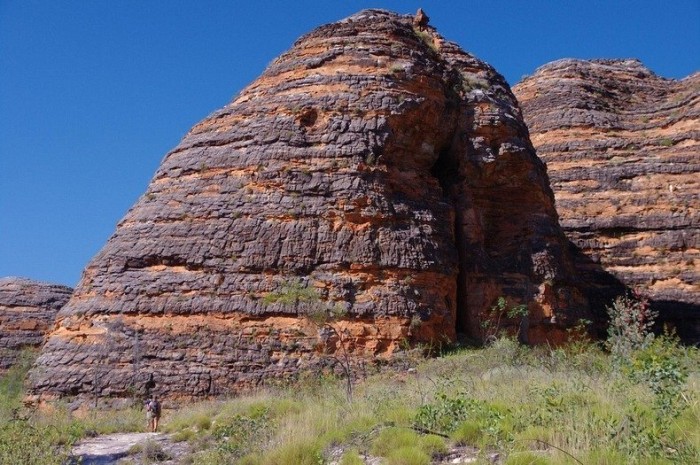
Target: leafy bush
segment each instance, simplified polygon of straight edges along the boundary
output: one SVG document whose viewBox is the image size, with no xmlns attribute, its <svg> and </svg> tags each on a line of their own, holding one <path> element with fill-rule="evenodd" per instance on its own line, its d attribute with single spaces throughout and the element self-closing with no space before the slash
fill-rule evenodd
<svg viewBox="0 0 700 465">
<path fill-rule="evenodd" d="M 448 434 L 454 431 L 463 422 L 468 418 L 470 413 L 474 408 L 473 402 L 461 396 L 452 397 L 443 392 L 436 394 L 436 400 L 432 403 L 427 404 L 420 406 L 414 420 L 416 426 L 430 431 Z"/>
<path fill-rule="evenodd" d="M 522 320 L 527 317 L 528 313 L 527 306 L 523 304 L 515 305 L 509 307 L 506 298 L 500 296 L 494 305 L 487 311 L 481 313 L 481 323 L 482 339 L 484 343 L 491 344 L 497 339 L 504 328 L 504 323 L 509 321 L 518 327 L 517 333 L 520 334 Z"/>
<path fill-rule="evenodd" d="M 655 339 L 646 347 L 633 353 L 629 365 L 629 375 L 634 381 L 643 383 L 649 387 L 655 397 L 655 406 L 659 414 L 664 417 L 673 418 L 679 415 L 681 407 L 680 403 L 682 391 L 688 376 L 688 367 L 684 364 L 682 350 L 674 339 L 663 336 Z"/>
<path fill-rule="evenodd" d="M 228 453 L 235 457 L 240 457 L 259 449 L 262 442 L 267 439 L 270 433 L 271 425 L 270 421 L 266 414 L 255 416 L 236 415 L 232 418 L 222 419 L 218 421 L 213 431 L 213 435 L 219 442 L 219 449 Z"/>
<path fill-rule="evenodd" d="M 606 307 L 609 318 L 608 335 L 606 346 L 617 362 L 626 360 L 634 350 L 644 349 L 653 339 L 652 327 L 658 314 L 651 310 L 648 300 L 637 293 L 616 297 L 611 307 Z"/>
<path fill-rule="evenodd" d="M 444 393 L 437 393 L 435 402 L 420 406 L 414 420 L 416 426 L 423 429 L 444 434 L 451 434 L 453 439 L 464 444 L 473 444 L 476 439 L 482 439 L 481 445 L 494 445 L 505 439 L 510 435 L 507 417 L 507 412 L 495 405 L 467 397 L 467 393 L 459 393 L 455 396 L 449 396 Z"/>
</svg>

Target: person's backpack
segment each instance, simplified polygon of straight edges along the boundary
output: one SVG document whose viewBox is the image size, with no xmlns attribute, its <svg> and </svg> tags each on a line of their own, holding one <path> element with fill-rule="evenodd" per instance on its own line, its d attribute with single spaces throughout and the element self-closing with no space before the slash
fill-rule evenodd
<svg viewBox="0 0 700 465">
<path fill-rule="evenodd" d="M 151 400 L 148 404 L 148 405 L 147 409 L 151 412 L 158 416 L 160 415 L 160 403 L 156 400 Z"/>
</svg>

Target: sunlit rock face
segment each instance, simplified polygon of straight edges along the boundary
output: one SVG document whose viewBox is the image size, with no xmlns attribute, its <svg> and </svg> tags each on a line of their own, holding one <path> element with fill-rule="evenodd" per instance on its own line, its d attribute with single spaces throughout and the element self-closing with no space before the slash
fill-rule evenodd
<svg viewBox="0 0 700 465">
<path fill-rule="evenodd" d="M 546 65 L 514 87 L 539 156 L 547 163 L 562 227 L 569 238 L 582 252 L 576 268 L 581 274 L 590 278 L 600 295 L 609 298 L 619 285 L 595 278 L 595 269 L 601 269 L 617 278 L 618 284 L 641 289 L 651 297 L 663 320 L 673 323 L 680 335 L 689 340 L 700 341 L 700 72 L 678 81 L 655 76 L 637 60 L 595 60 L 589 61 L 566 59 Z"/>
<path fill-rule="evenodd" d="M 544 164 L 536 157 L 515 100 L 507 84 L 495 70 L 427 28 L 426 32 L 413 30 L 412 17 L 369 9 L 339 22 L 320 27 L 301 38 L 231 102 L 196 125 L 164 159 L 147 190 L 119 224 L 113 236 L 89 265 L 32 373 L 33 393 L 48 396 L 81 394 L 120 397 L 151 390 L 172 398 L 224 394 L 333 364 L 333 354 L 345 348 L 356 361 L 392 356 L 404 344 L 440 344 L 454 339 L 459 331 L 477 340 L 484 336 L 481 323 L 500 295 L 530 308 L 524 321 L 501 320 L 502 325 L 520 325 L 521 337 L 532 342 L 563 340 L 566 326 L 587 314 L 587 305 L 573 281 L 568 244 L 558 224 Z M 340 315 L 329 333 L 306 315 L 330 310 Z"/>
<path fill-rule="evenodd" d="M 0 279 L 0 374 L 16 363 L 24 350 L 32 348 L 38 348 L 43 342 L 46 335 L 53 327 L 56 315 L 60 309 L 68 300 L 72 292 L 71 288 L 59 285 L 40 282 L 23 278 L 9 277 Z"/>
</svg>

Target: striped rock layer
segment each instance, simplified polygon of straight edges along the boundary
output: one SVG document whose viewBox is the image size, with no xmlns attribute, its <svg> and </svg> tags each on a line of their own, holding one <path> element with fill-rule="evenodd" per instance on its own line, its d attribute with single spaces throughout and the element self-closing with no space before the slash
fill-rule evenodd
<svg viewBox="0 0 700 465">
<path fill-rule="evenodd" d="M 572 279 L 573 260 L 558 222 L 544 164 L 536 157 L 516 102 L 504 79 L 492 68 L 432 31 L 413 30 L 412 18 L 378 10 L 367 10 L 304 35 L 228 105 L 202 120 L 166 156 L 145 193 L 129 211 L 99 254 L 91 261 L 32 372 L 33 393 L 45 395 L 92 395 L 121 397 L 154 389 L 164 396 L 185 398 L 231 392 L 333 364 L 333 354 L 345 350 L 356 360 L 390 356 L 406 343 L 438 344 L 455 339 L 457 332 L 483 338 L 482 322 L 499 297 L 529 306 L 528 317 L 519 322 L 501 318 L 499 324 L 520 324 L 521 337 L 532 342 L 563 339 L 566 327 L 587 313 L 587 304 Z M 334 314 L 331 327 L 318 320 L 323 314 Z"/>
<path fill-rule="evenodd" d="M 31 348 L 37 348 L 42 344 L 47 333 L 53 328 L 56 315 L 60 309 L 69 299 L 72 292 L 71 288 L 64 286 L 39 282 L 22 278 L 9 277 L 0 279 L 0 373 L 16 363 L 24 350 Z"/>
<path fill-rule="evenodd" d="M 589 277 L 601 295 L 609 299 L 619 285 L 640 289 L 650 297 L 663 320 L 674 322 L 680 336 L 700 342 L 700 72 L 680 80 L 664 79 L 654 74 L 636 60 L 595 60 L 589 61 L 566 59 L 546 65 L 514 87 L 539 156 L 546 162 L 562 227 L 569 238 L 582 252 L 576 268 Z M 596 270 L 602 270 L 614 277 L 613 281 L 596 278 Z"/>
</svg>

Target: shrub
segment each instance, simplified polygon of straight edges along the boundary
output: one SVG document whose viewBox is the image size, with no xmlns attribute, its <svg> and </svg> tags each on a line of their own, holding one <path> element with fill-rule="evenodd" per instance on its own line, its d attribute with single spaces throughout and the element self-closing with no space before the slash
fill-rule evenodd
<svg viewBox="0 0 700 465">
<path fill-rule="evenodd" d="M 449 396 L 444 393 L 438 393 L 435 402 L 423 405 L 419 408 L 413 423 L 420 428 L 445 434 L 453 433 L 453 439 L 470 443 L 476 439 L 483 439 L 480 445 L 494 445 L 511 436 L 511 427 L 507 412 L 500 406 L 470 398 L 464 393 L 459 393 L 455 396 Z M 463 430 L 459 433 L 454 433 L 459 427 Z"/>
<path fill-rule="evenodd" d="M 62 465 L 67 462 L 69 454 L 69 444 L 59 444 L 59 432 L 56 428 L 49 426 L 36 426 L 25 420 L 13 420 L 5 423 L 0 423 L 0 464 Z"/>
<path fill-rule="evenodd" d="M 653 339 L 653 335 L 651 331 L 658 313 L 651 310 L 647 299 L 637 294 L 629 294 L 615 298 L 611 307 L 606 307 L 609 318 L 608 335 L 606 346 L 618 363 L 628 359 L 632 352 L 646 347 Z"/>
<path fill-rule="evenodd" d="M 681 407 L 679 402 L 681 398 L 682 389 L 688 376 L 688 368 L 683 362 L 682 351 L 675 340 L 667 336 L 662 336 L 654 340 L 646 347 L 633 353 L 628 368 L 630 377 L 634 381 L 643 383 L 649 387 L 655 397 L 655 406 L 657 411 L 662 417 L 675 418 L 680 412 Z"/>
<path fill-rule="evenodd" d="M 499 297 L 494 305 L 488 311 L 484 311 L 481 315 L 481 324 L 482 338 L 483 342 L 489 344 L 494 342 L 498 337 L 503 329 L 504 323 L 509 320 L 518 326 L 518 335 L 520 335 L 521 324 L 523 320 L 528 314 L 528 310 L 526 305 L 522 304 L 508 307 L 507 300 L 503 297 Z"/>
<path fill-rule="evenodd" d="M 454 431 L 461 423 L 467 419 L 471 410 L 473 410 L 473 402 L 462 396 L 458 396 L 452 397 L 442 392 L 437 394 L 434 402 L 420 406 L 414 420 L 414 424 L 419 427 L 430 431 L 448 434 Z"/>
<path fill-rule="evenodd" d="M 271 423 L 266 413 L 249 416 L 240 415 L 236 415 L 231 418 L 223 418 L 219 420 L 213 430 L 213 435 L 219 442 L 219 448 L 223 451 L 239 457 L 260 448 L 262 442 L 268 438 L 271 428 Z"/>
</svg>

